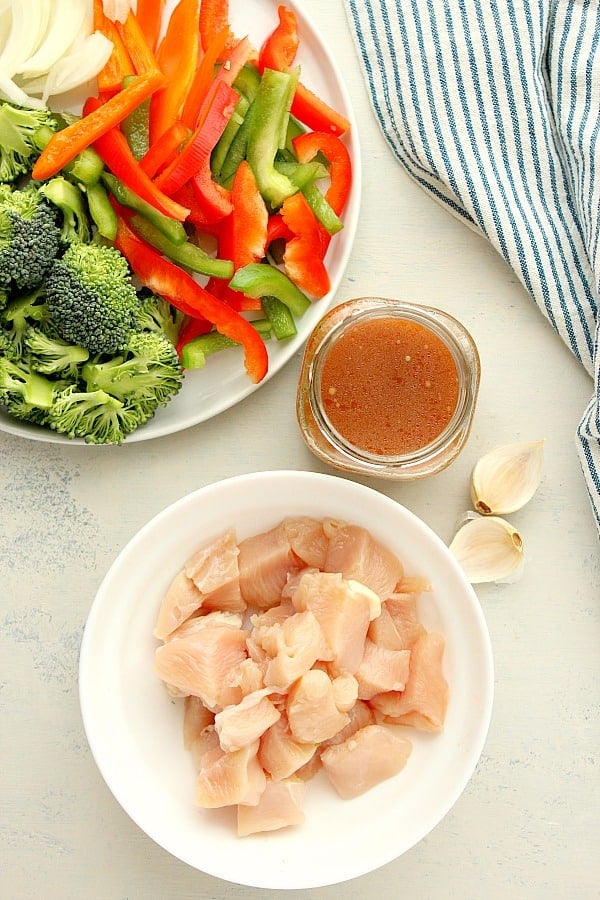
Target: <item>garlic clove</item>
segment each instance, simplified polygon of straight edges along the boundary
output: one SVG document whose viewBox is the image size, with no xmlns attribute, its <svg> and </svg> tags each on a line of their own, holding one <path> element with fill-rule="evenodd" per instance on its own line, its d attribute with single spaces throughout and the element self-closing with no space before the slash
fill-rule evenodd
<svg viewBox="0 0 600 900">
<path fill-rule="evenodd" d="M 471 482 L 471 495 L 477 511 L 483 515 L 503 515 L 519 510 L 531 499 L 540 483 L 543 470 L 544 440 L 515 443 L 498 446 L 480 458 L 473 471 Z"/>
<path fill-rule="evenodd" d="M 460 564 L 468 580 L 473 584 L 506 580 L 515 575 L 524 562 L 524 550 L 522 537 L 512 525 L 502 518 L 494 516 L 477 516 L 468 519 L 461 525 L 449 546 L 450 551 Z"/>
</svg>

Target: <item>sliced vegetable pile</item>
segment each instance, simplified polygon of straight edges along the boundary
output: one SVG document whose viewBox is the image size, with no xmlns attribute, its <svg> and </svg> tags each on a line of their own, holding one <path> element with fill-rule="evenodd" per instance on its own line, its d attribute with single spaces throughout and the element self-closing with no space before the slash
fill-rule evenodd
<svg viewBox="0 0 600 900">
<path fill-rule="evenodd" d="M 285 340 L 296 334 L 296 318 L 331 288 L 325 258 L 331 238 L 340 230 L 352 183 L 351 160 L 343 138 L 350 123 L 303 85 L 295 62 L 299 41 L 294 12 L 281 5 L 277 22 L 259 50 L 231 30 L 227 0 L 179 0 L 166 23 L 162 23 L 164 0 L 138 0 L 135 14 L 126 1 L 94 0 L 92 33 L 102 36 L 112 50 L 97 72 L 97 94 L 85 100 L 81 117 L 15 104 L 0 75 L 0 151 L 0 400 L 9 414 L 94 443 L 119 443 L 179 390 L 185 369 L 204 367 L 207 354 L 241 344 L 247 375 L 258 384 L 269 370 L 265 339 Z"/>
</svg>

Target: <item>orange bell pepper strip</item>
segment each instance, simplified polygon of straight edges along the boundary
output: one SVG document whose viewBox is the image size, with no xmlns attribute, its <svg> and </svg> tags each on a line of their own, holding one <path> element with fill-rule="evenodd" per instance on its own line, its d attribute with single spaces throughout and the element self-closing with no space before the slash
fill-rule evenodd
<svg viewBox="0 0 600 900">
<path fill-rule="evenodd" d="M 219 82 L 216 87 L 215 95 L 206 116 L 175 160 L 155 180 L 156 185 L 169 196 L 192 179 L 201 207 L 209 220 L 221 218 L 231 212 L 230 192 L 213 180 L 210 165 L 211 153 L 231 116 L 239 96 L 230 86 L 223 82 Z"/>
<path fill-rule="evenodd" d="M 161 213 L 179 221 L 185 221 L 190 211 L 183 207 L 157 189 L 156 185 L 143 170 L 131 150 L 124 134 L 119 128 L 115 127 L 97 138 L 93 145 L 107 167 L 110 171 L 141 198 L 149 203 Z M 84 112 L 90 109 L 90 114 L 99 107 L 100 101 L 94 98 L 89 98 L 84 106 Z"/>
<path fill-rule="evenodd" d="M 118 226 L 114 244 L 128 261 L 133 271 L 143 285 L 191 317 L 205 319 L 212 323 L 218 331 L 242 346 L 244 351 L 244 363 L 248 375 L 254 383 L 259 383 L 268 372 L 268 355 L 263 339 L 245 318 L 203 287 L 185 271 L 161 255 L 133 233 L 122 216 L 118 216 Z"/>
<path fill-rule="evenodd" d="M 156 51 L 157 46 L 160 33 L 165 3 L 165 0 L 137 0 L 136 14 L 136 18 L 148 46 L 152 51 Z"/>
<path fill-rule="evenodd" d="M 167 80 L 166 86 L 151 97 L 149 121 L 150 137 L 151 145 L 166 132 L 171 125 L 180 118 L 183 107 L 195 74 L 198 60 L 198 22 L 199 0 L 180 0 L 171 15 L 166 32 L 157 50 L 157 63 Z"/>
<path fill-rule="evenodd" d="M 214 38 L 205 51 L 198 66 L 184 104 L 181 116 L 182 122 L 192 129 L 196 127 L 199 112 L 208 93 L 211 84 L 214 78 L 214 67 L 224 49 L 230 33 L 228 28 L 223 28 Z"/>
<path fill-rule="evenodd" d="M 150 178 L 154 178 L 157 174 L 174 160 L 179 150 L 191 135 L 191 131 L 180 121 L 176 121 L 148 150 L 140 160 L 140 166 Z"/>
<path fill-rule="evenodd" d="M 330 279 L 323 260 L 326 248 L 323 239 L 323 230 L 301 191 L 285 199 L 281 209 L 281 214 L 284 222 L 293 233 L 292 239 L 287 242 L 283 257 L 284 268 L 289 277 L 300 289 L 318 299 L 325 295 L 330 290 Z"/>
<path fill-rule="evenodd" d="M 299 44 L 296 15 L 292 10 L 280 4 L 278 10 L 279 24 L 263 43 L 259 51 L 258 68 L 261 73 L 267 68 L 282 70 L 293 66 Z"/>
<path fill-rule="evenodd" d="M 201 0 L 199 19 L 199 33 L 202 49 L 206 52 L 216 36 L 224 29 L 227 29 L 228 35 L 225 45 L 225 49 L 230 49 L 235 42 L 235 38 L 230 26 L 229 19 L 229 5 L 228 0 Z"/>
<path fill-rule="evenodd" d="M 198 72 L 198 83 L 195 82 L 187 99 L 182 114 L 182 121 L 191 128 L 195 128 L 201 123 L 202 119 L 210 105 L 218 84 L 222 82 L 231 86 L 242 68 L 252 55 L 253 49 L 247 37 L 237 42 L 227 54 L 226 58 L 215 76 L 211 67 L 206 88 L 202 94 L 203 86 L 200 82 L 200 72 Z M 203 66 L 205 56 L 199 69 Z"/>
<path fill-rule="evenodd" d="M 328 132 L 313 132 L 298 135 L 292 142 L 295 154 L 300 163 L 307 163 L 321 152 L 328 161 L 330 184 L 325 194 L 325 198 L 331 207 L 338 216 L 343 212 L 350 193 L 352 181 L 352 166 L 351 159 L 348 149 L 338 136 Z"/>
<path fill-rule="evenodd" d="M 124 23 L 116 22 L 116 27 L 128 52 L 133 64 L 135 70 L 139 75 L 160 68 L 154 53 L 146 41 L 145 36 L 134 14 L 130 9 Z"/>
<path fill-rule="evenodd" d="M 135 73 L 132 61 L 114 22 L 109 19 L 104 12 L 102 0 L 94 0 L 93 9 L 93 22 L 94 30 L 99 32 L 112 42 L 113 49 L 107 62 L 97 76 L 98 91 L 105 97 L 109 97 L 121 90 L 125 78 Z"/>
<path fill-rule="evenodd" d="M 347 132 L 350 128 L 349 120 L 330 106 L 313 92 L 301 83 L 298 83 L 291 107 L 291 114 L 303 124 L 316 131 L 325 131 L 339 136 Z"/>
<path fill-rule="evenodd" d="M 69 125 L 61 131 L 55 132 L 35 163 L 31 176 L 37 180 L 46 180 L 56 174 L 77 156 L 82 151 L 124 120 L 126 116 L 163 84 L 164 77 L 158 69 L 135 77 L 128 85 L 92 112 Z"/>
</svg>

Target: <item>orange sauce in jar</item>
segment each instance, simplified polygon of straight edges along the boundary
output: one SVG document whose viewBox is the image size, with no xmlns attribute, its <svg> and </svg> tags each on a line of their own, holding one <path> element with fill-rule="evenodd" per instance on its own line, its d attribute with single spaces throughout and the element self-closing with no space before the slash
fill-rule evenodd
<svg viewBox="0 0 600 900">
<path fill-rule="evenodd" d="M 452 419 L 457 408 L 459 393 L 459 375 L 453 354 L 444 341 L 419 322 L 392 316 L 383 316 L 352 323 L 329 348 L 322 364 L 320 379 L 320 395 L 323 411 L 333 428 L 345 442 L 367 453 L 385 456 L 403 456 L 426 447 L 442 434 Z"/>
</svg>

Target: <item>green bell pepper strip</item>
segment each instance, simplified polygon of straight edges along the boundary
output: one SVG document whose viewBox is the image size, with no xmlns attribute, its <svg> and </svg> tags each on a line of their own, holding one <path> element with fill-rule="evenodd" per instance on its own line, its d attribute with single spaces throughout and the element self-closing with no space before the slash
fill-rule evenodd
<svg viewBox="0 0 600 900">
<path fill-rule="evenodd" d="M 100 235 L 111 241 L 115 239 L 117 231 L 117 216 L 109 200 L 108 193 L 100 181 L 86 188 L 86 193 L 90 215 Z"/>
<path fill-rule="evenodd" d="M 259 189 L 264 199 L 274 209 L 279 208 L 287 197 L 296 192 L 296 188 L 289 178 L 276 170 L 274 163 L 277 152 L 286 143 L 290 106 L 298 79 L 297 73 L 277 71 L 265 68 L 253 106 L 252 118 L 246 153 L 246 157 L 255 175 Z"/>
<path fill-rule="evenodd" d="M 329 204 L 325 197 L 316 185 L 312 182 L 307 182 L 301 189 L 304 196 L 318 221 L 322 224 L 327 231 L 329 235 L 334 235 L 343 229 L 343 223 L 339 217 Z"/>
<path fill-rule="evenodd" d="M 148 151 L 150 146 L 149 133 L 149 118 L 150 100 L 148 97 L 126 117 L 121 124 L 121 129 L 125 135 L 130 148 L 138 163 Z M 126 77 L 124 84 L 129 80 Z"/>
<path fill-rule="evenodd" d="M 327 169 L 320 162 L 312 162 L 305 164 L 298 163 L 297 161 L 292 161 L 276 158 L 274 165 L 277 170 L 288 177 L 298 189 L 302 189 L 305 185 L 318 179 L 326 177 L 328 173 Z"/>
<path fill-rule="evenodd" d="M 273 333 L 277 340 L 282 340 L 290 338 L 297 334 L 297 330 L 295 322 L 290 310 L 281 300 L 274 296 L 265 296 L 261 298 L 261 305 L 264 313 L 272 327 Z"/>
<path fill-rule="evenodd" d="M 119 179 L 109 172 L 105 172 L 102 177 L 102 181 L 120 205 L 134 210 L 145 218 L 173 244 L 183 244 L 187 239 L 187 233 L 182 223 L 162 213 L 128 187 Z"/>
<path fill-rule="evenodd" d="M 280 270 L 268 264 L 260 263 L 250 263 L 236 271 L 228 286 L 233 290 L 240 291 L 248 296 L 256 299 L 268 296 L 274 296 L 287 306 L 293 315 L 297 317 L 302 316 L 311 305 L 310 299 Z"/>
<path fill-rule="evenodd" d="M 256 95 L 260 86 L 261 77 L 259 72 L 255 65 L 247 62 L 241 69 L 233 82 L 233 86 L 250 104 Z"/>
<path fill-rule="evenodd" d="M 220 178 L 222 168 L 233 141 L 243 122 L 249 107 L 249 101 L 242 95 L 237 103 L 234 111 L 215 147 L 211 155 L 211 171 L 215 177 Z"/>
<path fill-rule="evenodd" d="M 187 240 L 182 243 L 174 244 L 145 217 L 135 213 L 129 219 L 129 224 L 135 232 L 149 244 L 173 261 L 190 271 L 200 274 L 221 279 L 228 279 L 232 277 L 234 268 L 233 261 L 211 257 L 198 246 Z"/>
<path fill-rule="evenodd" d="M 241 161 L 246 158 L 247 149 L 254 113 L 254 102 L 252 102 L 249 107 L 243 121 L 237 131 L 234 137 L 221 167 L 220 176 L 220 182 L 225 186 L 230 188 L 237 169 Z"/>
<path fill-rule="evenodd" d="M 237 342 L 216 331 L 211 331 L 193 338 L 181 348 L 181 364 L 184 369 L 199 369 L 205 366 L 207 356 L 219 351 L 232 347 L 239 346 Z M 251 322 L 252 327 L 259 333 L 264 340 L 268 340 L 271 335 L 271 324 L 268 319 L 260 319 Z"/>
</svg>

